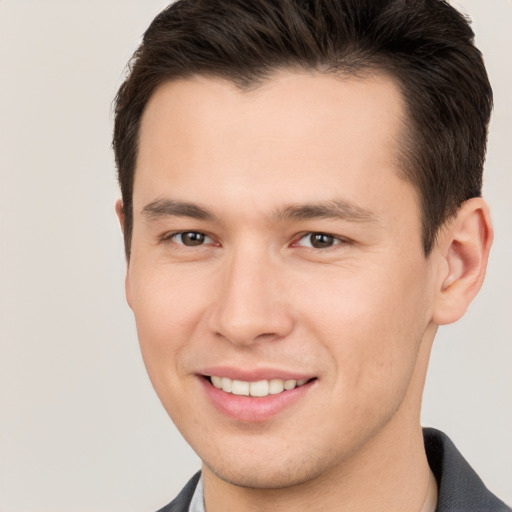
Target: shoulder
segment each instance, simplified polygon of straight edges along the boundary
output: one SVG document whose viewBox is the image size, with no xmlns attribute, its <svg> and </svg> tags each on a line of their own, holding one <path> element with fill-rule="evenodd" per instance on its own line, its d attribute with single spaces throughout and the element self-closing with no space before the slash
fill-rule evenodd
<svg viewBox="0 0 512 512">
<path fill-rule="evenodd" d="M 157 512 L 188 512 L 191 501 L 198 482 L 201 474 L 201 472 L 197 472 L 188 482 L 175 499 L 170 503 L 164 507 Z"/>
<path fill-rule="evenodd" d="M 443 432 L 430 428 L 423 429 L 425 448 L 429 464 L 436 478 L 438 486 L 438 504 L 436 512 L 456 512 L 460 511 L 471 512 L 508 512 L 512 510 L 486 488 L 483 482 L 457 449 L 451 440 Z"/>
</svg>

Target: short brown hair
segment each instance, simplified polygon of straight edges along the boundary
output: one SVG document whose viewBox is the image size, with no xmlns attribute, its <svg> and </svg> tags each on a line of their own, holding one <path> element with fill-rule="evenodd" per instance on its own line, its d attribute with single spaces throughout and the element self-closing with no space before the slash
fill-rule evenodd
<svg viewBox="0 0 512 512">
<path fill-rule="evenodd" d="M 474 34 L 467 19 L 445 1 L 432 0 L 178 0 L 159 14 L 147 30 L 129 65 L 129 72 L 115 99 L 115 122 L 113 144 L 124 206 L 126 255 L 129 259 L 133 218 L 132 195 L 137 156 L 139 129 L 144 108 L 156 88 L 166 81 L 198 75 L 226 78 L 242 88 L 259 84 L 281 68 L 298 68 L 336 74 L 357 74 L 363 71 L 380 70 L 393 77 L 399 85 L 407 106 L 408 129 L 403 141 L 403 173 L 418 191 L 422 214 L 423 245 L 426 256 L 431 252 L 439 228 L 467 199 L 480 195 L 488 126 L 492 105 L 492 92 L 481 54 L 474 44 Z"/>
</svg>

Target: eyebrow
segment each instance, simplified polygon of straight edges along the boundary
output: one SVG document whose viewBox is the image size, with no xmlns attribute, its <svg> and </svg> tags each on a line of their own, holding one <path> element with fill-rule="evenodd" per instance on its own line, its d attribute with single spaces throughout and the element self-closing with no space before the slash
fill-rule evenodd
<svg viewBox="0 0 512 512">
<path fill-rule="evenodd" d="M 354 222 L 375 222 L 377 218 L 373 212 L 346 200 L 340 199 L 314 203 L 298 204 L 290 204 L 277 210 L 270 217 L 275 222 L 280 222 L 288 220 L 302 221 L 316 219 L 339 219 Z M 142 215 L 149 220 L 156 220 L 160 218 L 172 216 L 179 217 L 187 217 L 202 220 L 215 220 L 215 215 L 208 209 L 193 203 L 167 199 L 158 199 L 146 205 L 142 210 Z"/>
<path fill-rule="evenodd" d="M 302 221 L 320 218 L 329 219 L 339 219 L 354 222 L 376 222 L 377 218 L 371 210 L 364 208 L 346 200 L 339 199 L 308 204 L 292 204 L 276 211 L 273 217 L 276 221 L 287 220 L 293 220 Z"/>
<path fill-rule="evenodd" d="M 146 205 L 142 210 L 141 214 L 149 220 L 155 220 L 164 217 L 172 216 L 181 217 L 187 217 L 202 220 L 213 220 L 214 216 L 212 212 L 205 208 L 192 203 L 166 199 L 158 199 Z"/>
</svg>

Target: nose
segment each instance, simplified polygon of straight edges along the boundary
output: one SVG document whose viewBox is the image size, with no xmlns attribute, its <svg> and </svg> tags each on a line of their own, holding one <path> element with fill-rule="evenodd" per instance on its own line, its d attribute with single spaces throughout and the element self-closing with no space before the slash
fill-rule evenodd
<svg viewBox="0 0 512 512">
<path fill-rule="evenodd" d="M 219 279 L 219 289 L 216 295 L 217 301 L 212 307 L 209 317 L 209 327 L 216 336 L 220 336 L 236 346 L 249 346 L 256 342 L 267 340 L 276 340 L 287 336 L 293 329 L 294 323 L 293 314 L 285 298 L 287 288 L 281 270 L 276 262 L 272 262 L 270 256 L 253 253 L 249 253 L 235 255 L 227 261 Z"/>
</svg>

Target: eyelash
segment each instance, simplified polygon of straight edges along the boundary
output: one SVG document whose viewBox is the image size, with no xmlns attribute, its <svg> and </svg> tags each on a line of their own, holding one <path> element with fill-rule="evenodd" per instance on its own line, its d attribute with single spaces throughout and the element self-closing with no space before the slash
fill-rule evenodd
<svg viewBox="0 0 512 512">
<path fill-rule="evenodd" d="M 175 244 L 181 247 L 200 247 L 206 245 L 203 243 L 187 245 L 184 243 L 180 243 L 176 242 L 175 238 L 181 235 L 187 234 L 194 235 L 198 235 L 210 240 L 216 245 L 213 241 L 211 237 L 205 233 L 200 231 L 186 230 L 174 232 L 164 234 L 161 238 L 161 242 L 170 242 Z"/>
<path fill-rule="evenodd" d="M 293 247 L 303 247 L 309 249 L 325 251 L 333 248 L 339 245 L 350 243 L 350 240 L 327 233 L 323 232 L 308 232 L 300 235 L 291 245 Z M 209 239 L 213 245 L 221 245 L 213 241 L 212 237 L 205 233 L 200 231 L 185 230 L 164 234 L 161 238 L 161 242 L 171 242 L 181 247 L 185 247 L 189 248 L 194 247 L 201 247 L 205 245 L 205 239 Z M 195 244 L 193 243 L 189 245 L 175 241 L 178 236 L 186 234 L 203 237 L 202 242 Z M 312 241 L 313 237 L 321 238 L 320 237 L 326 238 L 329 245 L 322 247 L 315 247 Z M 310 244 L 305 246 L 299 245 L 300 240 L 307 239 L 308 237 L 310 241 Z M 318 243 L 319 240 L 315 241 Z"/>
<path fill-rule="evenodd" d="M 336 236 L 328 233 L 320 232 L 309 232 L 302 234 L 299 238 L 295 239 L 298 240 L 291 245 L 297 246 L 300 241 L 309 237 L 310 245 L 299 247 L 305 247 L 309 249 L 320 250 L 327 250 L 332 249 L 336 246 L 349 243 L 349 241 L 345 238 Z M 314 247 L 313 243 L 312 241 L 313 237 L 323 237 L 329 239 L 329 242 L 333 242 L 331 244 L 325 247 Z"/>
</svg>

